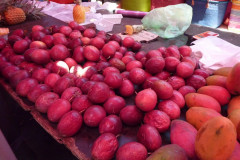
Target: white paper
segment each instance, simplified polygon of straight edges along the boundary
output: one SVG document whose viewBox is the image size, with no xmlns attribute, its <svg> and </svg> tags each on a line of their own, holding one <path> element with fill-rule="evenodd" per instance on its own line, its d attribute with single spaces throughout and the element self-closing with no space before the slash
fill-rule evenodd
<svg viewBox="0 0 240 160">
<path fill-rule="evenodd" d="M 240 62 L 240 47 L 239 47 L 228 42 L 220 38 L 214 36 L 210 36 L 208 37 L 202 38 L 193 42 L 196 45 L 191 46 L 193 53 L 198 60 L 199 58 L 200 67 L 207 70 L 210 73 L 222 67 L 231 67 L 235 65 L 236 63 Z"/>
</svg>

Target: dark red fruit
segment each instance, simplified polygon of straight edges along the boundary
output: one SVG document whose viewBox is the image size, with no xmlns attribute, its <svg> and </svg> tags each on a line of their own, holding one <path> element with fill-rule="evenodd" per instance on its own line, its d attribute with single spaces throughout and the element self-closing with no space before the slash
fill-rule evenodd
<svg viewBox="0 0 240 160">
<path fill-rule="evenodd" d="M 114 158 L 115 153 L 117 150 L 119 144 L 117 139 L 115 135 L 110 133 L 104 133 L 97 138 L 93 144 L 92 148 L 91 153 L 92 158 L 98 160 L 110 160 Z"/>
<path fill-rule="evenodd" d="M 138 109 L 135 105 L 129 105 L 125 107 L 120 111 L 120 117 L 121 119 L 126 125 L 133 126 L 137 125 L 141 123 L 143 119 L 143 112 Z"/>
<path fill-rule="evenodd" d="M 154 109 L 157 103 L 157 95 L 155 91 L 151 89 L 145 89 L 143 90 L 138 93 L 137 94 L 135 99 L 135 103 L 137 107 L 141 110 L 146 112 L 150 111 Z"/>
<path fill-rule="evenodd" d="M 97 127 L 100 123 L 102 120 L 102 119 L 106 117 L 106 113 L 104 109 L 102 109 L 104 108 L 98 105 L 93 105 L 86 109 L 85 113 L 84 111 L 84 116 L 83 116 L 85 124 L 90 127 Z"/>
<path fill-rule="evenodd" d="M 107 133 L 111 133 L 115 135 L 119 135 L 117 134 L 121 133 L 122 129 L 122 123 L 119 117 L 115 115 L 110 115 L 106 117 L 100 122 L 99 127 L 99 132 L 100 134 Z"/>
<path fill-rule="evenodd" d="M 170 100 L 163 100 L 165 101 L 161 101 L 158 105 L 158 109 L 161 111 L 162 111 L 168 115 L 171 120 L 176 119 L 180 117 L 180 114 L 181 112 L 179 107 L 174 101 Z"/>
<path fill-rule="evenodd" d="M 112 72 L 108 72 L 110 73 L 107 73 L 104 79 L 104 81 L 110 88 L 115 89 L 119 88 L 122 84 L 123 79 L 120 73 Z"/>
<path fill-rule="evenodd" d="M 134 90 L 135 91 L 133 83 L 129 80 L 128 79 L 124 79 L 126 80 L 123 80 L 122 84 L 119 89 L 119 91 L 120 95 L 124 97 L 128 97 L 134 94 Z"/>
<path fill-rule="evenodd" d="M 147 156 L 147 150 L 144 145 L 140 144 L 142 143 L 134 142 L 129 142 L 125 144 L 119 148 L 116 154 L 116 160 L 146 160 Z"/>
<path fill-rule="evenodd" d="M 77 111 L 81 113 L 82 112 L 83 112 L 92 105 L 91 101 L 88 99 L 87 95 L 81 95 L 77 97 L 73 100 L 72 105 L 72 109 Z"/>
<path fill-rule="evenodd" d="M 136 68 L 132 69 L 129 73 L 129 78 L 131 81 L 132 82 L 135 84 L 142 84 L 146 79 L 146 74 L 144 70 L 140 68 Z"/>
<path fill-rule="evenodd" d="M 37 110 L 38 111 L 42 113 L 47 113 L 47 111 L 49 107 L 52 103 L 58 99 L 59 99 L 59 95 L 53 92 L 46 92 L 42 94 L 37 98 L 37 99 L 35 103 L 35 107 Z"/>
<path fill-rule="evenodd" d="M 161 57 L 154 57 L 149 59 L 148 59 L 145 64 L 145 67 L 148 72 L 152 74 L 156 74 L 161 72 L 163 69 L 165 65 L 165 62 L 163 58 Z"/>
<path fill-rule="evenodd" d="M 125 107 L 126 103 L 124 99 L 122 97 L 118 96 L 113 96 L 109 98 L 108 99 L 104 104 L 103 106 L 105 110 L 108 114 L 114 114 L 118 115 L 120 113 L 121 109 Z"/>
<path fill-rule="evenodd" d="M 70 103 L 73 102 L 74 99 L 78 97 L 82 94 L 82 91 L 77 87 L 70 87 L 65 90 L 64 91 L 61 96 L 61 99 L 65 99 L 69 101 Z"/>
<path fill-rule="evenodd" d="M 196 90 L 200 88 L 201 87 L 206 85 L 206 81 L 202 76 L 198 75 L 193 75 L 186 80 L 186 84 L 195 88 Z"/>
<path fill-rule="evenodd" d="M 21 96 L 26 97 L 29 92 L 38 84 L 38 81 L 35 79 L 31 78 L 27 78 L 19 82 L 17 86 L 16 87 L 16 93 Z"/>
<path fill-rule="evenodd" d="M 42 94 L 46 92 L 50 92 L 51 91 L 50 87 L 45 84 L 37 84 L 36 86 L 32 88 L 33 89 L 29 91 L 27 95 L 28 100 L 32 102 L 36 102 L 37 98 Z"/>
<path fill-rule="evenodd" d="M 156 93 L 159 99 L 170 99 L 168 98 L 172 97 L 173 93 L 173 89 L 171 85 L 167 82 L 163 80 L 157 80 L 159 81 L 155 81 L 152 86 L 152 88 Z"/>
<path fill-rule="evenodd" d="M 156 128 L 150 125 L 146 124 L 145 124 L 141 126 L 138 131 L 137 136 L 138 142 L 142 143 L 147 149 L 148 151 L 152 152 L 159 148 L 162 144 L 162 140 L 161 136 Z"/>
<path fill-rule="evenodd" d="M 61 136 L 65 137 L 69 137 L 72 136 L 77 133 L 80 129 L 82 125 L 83 119 L 81 113 L 80 115 L 77 111 L 71 110 L 73 111 L 70 111 L 64 114 L 60 120 L 57 126 L 57 129 Z"/>
<path fill-rule="evenodd" d="M 110 90 L 108 86 L 109 85 L 107 85 L 103 82 L 96 82 L 88 92 L 88 98 L 94 103 L 102 103 L 106 101 L 109 97 L 109 94 Z"/>
<path fill-rule="evenodd" d="M 182 78 L 178 76 L 172 76 L 168 78 L 167 82 L 170 84 L 171 84 L 172 88 L 175 90 L 177 90 L 181 87 L 185 85 L 185 80 Z"/>
<path fill-rule="evenodd" d="M 148 124 L 155 127 L 160 133 L 165 132 L 170 126 L 170 117 L 165 113 L 161 111 L 157 110 L 153 110 L 145 114 L 144 119 L 144 123 Z"/>
<path fill-rule="evenodd" d="M 55 100 L 49 107 L 47 111 L 47 115 L 48 119 L 52 122 L 58 122 L 64 114 L 70 111 L 71 109 L 71 105 L 69 101 L 62 99 L 57 99 L 59 100 Z"/>
</svg>

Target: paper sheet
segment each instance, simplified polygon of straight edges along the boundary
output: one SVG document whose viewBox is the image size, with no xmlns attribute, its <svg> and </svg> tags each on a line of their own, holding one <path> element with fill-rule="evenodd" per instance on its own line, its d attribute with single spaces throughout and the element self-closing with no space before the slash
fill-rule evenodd
<svg viewBox="0 0 240 160">
<path fill-rule="evenodd" d="M 208 37 L 202 38 L 193 42 L 196 45 L 191 46 L 193 53 L 199 61 L 200 65 L 201 68 L 205 69 L 210 73 L 211 73 L 215 70 L 222 67 L 231 67 L 235 65 L 236 63 L 240 62 L 240 47 L 239 47 L 228 42 L 220 38 L 214 36 L 210 36 Z"/>
</svg>

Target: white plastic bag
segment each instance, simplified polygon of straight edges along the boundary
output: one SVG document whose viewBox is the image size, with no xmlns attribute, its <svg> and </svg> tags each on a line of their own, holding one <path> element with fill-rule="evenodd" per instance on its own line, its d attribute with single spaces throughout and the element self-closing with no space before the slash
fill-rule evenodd
<svg viewBox="0 0 240 160">
<path fill-rule="evenodd" d="M 192 7 L 184 3 L 181 4 L 173 5 L 166 6 L 168 7 L 163 7 L 154 9 L 147 14 L 142 20 L 142 22 L 145 28 L 151 32 L 152 32 L 159 35 L 160 37 L 165 38 L 173 38 L 183 34 L 188 28 L 190 26 L 192 19 L 192 15 L 193 15 L 192 11 Z"/>
</svg>

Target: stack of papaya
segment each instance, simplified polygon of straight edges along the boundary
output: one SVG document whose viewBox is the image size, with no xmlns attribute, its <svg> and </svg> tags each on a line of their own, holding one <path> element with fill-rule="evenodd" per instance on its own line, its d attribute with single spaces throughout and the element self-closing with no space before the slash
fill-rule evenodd
<svg viewBox="0 0 240 160">
<path fill-rule="evenodd" d="M 184 160 L 188 158 L 192 159 L 209 160 L 240 160 L 240 145 L 238 141 L 240 140 L 240 62 L 231 67 L 224 67 L 214 71 L 213 74 L 206 78 L 207 85 L 199 88 L 196 93 L 189 93 L 185 95 L 185 101 L 188 108 L 186 115 L 186 121 L 178 119 L 172 121 L 171 123 L 170 132 L 171 144 L 161 147 L 149 156 L 147 160 L 152 160 L 164 158 L 170 160 L 176 159 L 180 160 Z"/>
</svg>

